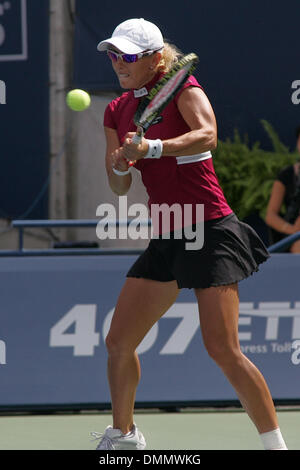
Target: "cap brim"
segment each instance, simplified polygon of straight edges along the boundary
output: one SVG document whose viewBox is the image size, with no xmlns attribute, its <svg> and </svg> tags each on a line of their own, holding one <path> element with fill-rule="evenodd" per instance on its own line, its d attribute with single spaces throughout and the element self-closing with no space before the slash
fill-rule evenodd
<svg viewBox="0 0 300 470">
<path fill-rule="evenodd" d="M 119 50 L 124 53 L 129 54 L 136 54 L 144 51 L 143 50 L 143 49 L 135 44 L 131 42 L 127 39 L 123 37 L 113 37 L 111 38 L 103 41 L 99 43 L 97 47 L 98 51 L 104 51 L 108 49 L 112 46 L 116 47 Z"/>
</svg>

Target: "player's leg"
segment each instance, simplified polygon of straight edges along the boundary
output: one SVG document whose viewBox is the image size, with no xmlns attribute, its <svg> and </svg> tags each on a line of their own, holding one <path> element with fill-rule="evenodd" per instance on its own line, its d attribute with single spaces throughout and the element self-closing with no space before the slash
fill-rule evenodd
<svg viewBox="0 0 300 470">
<path fill-rule="evenodd" d="M 108 353 L 108 375 L 111 395 L 113 416 L 113 427 L 119 429 L 126 434 L 133 426 L 133 414 L 136 388 L 140 377 L 140 365 L 136 351 L 137 347 L 151 328 L 170 307 L 174 303 L 179 292 L 176 281 L 162 282 L 139 278 L 127 278 L 119 297 L 106 341 Z"/>
<path fill-rule="evenodd" d="M 201 328 L 204 343 L 209 354 L 220 367 L 234 388 L 244 408 L 254 423 L 259 433 L 265 433 L 278 428 L 277 418 L 272 398 L 267 385 L 262 375 L 252 362 L 247 359 L 241 351 L 238 336 L 238 326 L 239 304 L 238 287 L 236 283 L 232 285 L 215 287 L 204 289 L 196 289 L 195 292 L 198 300 Z"/>
</svg>

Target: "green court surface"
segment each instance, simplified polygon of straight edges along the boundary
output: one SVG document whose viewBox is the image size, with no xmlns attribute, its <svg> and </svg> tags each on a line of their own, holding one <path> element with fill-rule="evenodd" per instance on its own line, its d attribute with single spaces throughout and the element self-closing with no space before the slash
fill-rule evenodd
<svg viewBox="0 0 300 470">
<path fill-rule="evenodd" d="M 147 450 L 263 450 L 260 439 L 254 426 L 244 411 L 237 409 L 184 409 L 178 412 L 168 413 L 157 410 L 137 410 L 135 416 L 135 422 L 145 436 L 147 443 Z M 92 442 L 90 433 L 94 431 L 101 432 L 111 423 L 111 412 L 85 412 L 74 413 L 58 413 L 47 415 L 18 414 L 12 415 L 0 415 L 0 450 L 92 450 L 96 448 L 98 441 Z M 290 408 L 277 410 L 281 431 L 290 450 L 300 450 L 300 408 Z"/>
</svg>

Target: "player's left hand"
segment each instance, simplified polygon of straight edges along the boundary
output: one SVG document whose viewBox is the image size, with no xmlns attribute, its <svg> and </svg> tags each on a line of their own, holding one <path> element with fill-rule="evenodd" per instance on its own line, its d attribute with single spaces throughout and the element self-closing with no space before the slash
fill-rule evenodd
<svg viewBox="0 0 300 470">
<path fill-rule="evenodd" d="M 143 138 L 139 144 L 132 143 L 132 139 L 135 134 L 136 133 L 130 132 L 126 134 L 125 139 L 123 145 L 123 155 L 127 160 L 132 161 L 139 160 L 143 158 L 144 158 L 148 151 L 149 143 L 148 145 L 147 139 Z"/>
</svg>

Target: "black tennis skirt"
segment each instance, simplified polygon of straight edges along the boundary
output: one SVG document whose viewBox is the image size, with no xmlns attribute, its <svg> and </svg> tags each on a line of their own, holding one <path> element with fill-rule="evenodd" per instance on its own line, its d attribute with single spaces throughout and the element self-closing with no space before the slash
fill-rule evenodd
<svg viewBox="0 0 300 470">
<path fill-rule="evenodd" d="M 224 217 L 204 222 L 202 231 L 203 235 L 203 247 L 195 249 L 187 248 L 187 242 L 191 246 L 192 240 L 183 234 L 179 240 L 170 234 L 168 238 L 153 238 L 146 249 L 133 265 L 127 274 L 127 277 L 150 279 L 165 282 L 176 280 L 179 288 L 205 288 L 236 283 L 248 277 L 258 270 L 260 264 L 267 260 L 270 256 L 267 249 L 258 235 L 249 225 L 238 220 L 234 213 Z M 196 227 L 192 226 L 195 233 Z"/>
</svg>

